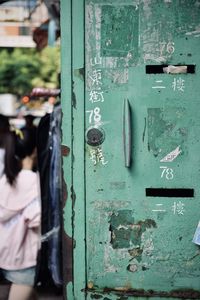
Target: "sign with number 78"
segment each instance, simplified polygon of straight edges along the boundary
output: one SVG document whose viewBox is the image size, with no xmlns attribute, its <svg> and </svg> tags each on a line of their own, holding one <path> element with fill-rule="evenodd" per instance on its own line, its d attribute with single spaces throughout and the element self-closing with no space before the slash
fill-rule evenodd
<svg viewBox="0 0 200 300">
<path fill-rule="evenodd" d="M 165 178 L 164 177 L 168 180 L 172 180 L 174 176 L 173 169 L 171 168 L 169 168 L 165 166 L 160 166 L 160 169 L 162 169 L 161 178 Z"/>
</svg>

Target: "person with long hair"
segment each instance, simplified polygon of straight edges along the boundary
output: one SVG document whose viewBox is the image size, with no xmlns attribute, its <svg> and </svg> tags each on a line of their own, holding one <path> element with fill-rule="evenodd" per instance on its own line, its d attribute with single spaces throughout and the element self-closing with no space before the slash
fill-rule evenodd
<svg viewBox="0 0 200 300">
<path fill-rule="evenodd" d="M 41 208 L 38 176 L 36 172 L 32 171 L 34 166 L 36 155 L 36 138 L 31 129 L 25 128 L 23 129 L 10 132 L 6 135 L 4 143 L 5 150 L 4 173 L 0 179 L 0 235 L 1 239 L 0 248 L 0 272 L 11 284 L 8 300 L 21 300 L 36 299 L 36 295 L 34 290 L 35 276 L 37 261 L 37 256 L 40 245 Z"/>
</svg>

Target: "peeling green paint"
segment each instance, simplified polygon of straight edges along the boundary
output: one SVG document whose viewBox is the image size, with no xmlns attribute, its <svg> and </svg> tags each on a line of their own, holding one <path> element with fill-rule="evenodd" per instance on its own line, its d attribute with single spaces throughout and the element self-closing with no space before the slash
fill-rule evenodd
<svg viewBox="0 0 200 300">
<path fill-rule="evenodd" d="M 101 46 L 101 50 L 102 56 L 123 57 L 129 55 L 134 62 L 138 57 L 138 11 L 134 5 L 127 5 L 117 6 L 107 5 L 103 5 L 101 15 L 102 13 L 101 30 L 101 40 L 102 38 Z"/>
<path fill-rule="evenodd" d="M 74 72 L 74 76 L 75 76 L 81 79 L 82 80 L 84 80 L 85 76 L 85 69 L 83 68 L 78 68 L 80 69 L 75 69 Z"/>
<path fill-rule="evenodd" d="M 140 262 L 142 258 L 142 255 L 143 249 L 142 249 L 138 247 L 136 248 L 135 248 L 128 250 L 128 252 L 132 258 L 132 259 L 136 258 L 138 262 Z"/>
<path fill-rule="evenodd" d="M 187 138 L 187 124 L 188 122 L 186 109 L 182 107 L 167 107 L 165 108 L 148 108 L 148 143 L 149 151 L 151 151 L 155 157 L 159 155 L 157 154 L 163 155 L 168 153 L 175 149 L 177 146 L 181 146 L 182 151 L 187 146 L 185 145 Z M 183 155 L 184 151 L 180 154 Z"/>
<path fill-rule="evenodd" d="M 135 272 L 139 269 L 138 268 L 137 264 L 129 264 L 127 268 L 128 271 L 131 272 Z"/>
<path fill-rule="evenodd" d="M 124 248 L 128 248 L 132 245 L 140 245 L 141 243 L 141 238 L 142 234 L 147 228 L 156 227 L 156 222 L 153 220 L 147 219 L 147 220 L 135 222 L 133 215 L 133 212 L 130 210 L 121 210 L 114 213 L 111 215 L 110 219 L 111 243 L 113 248 L 116 249 Z M 131 253 L 133 254 L 133 250 Z M 136 251 L 135 254 L 136 256 Z"/>
<path fill-rule="evenodd" d="M 72 105 L 75 110 L 77 107 L 76 95 L 74 89 L 72 91 Z M 74 83 L 72 85 L 74 88 Z"/>
</svg>

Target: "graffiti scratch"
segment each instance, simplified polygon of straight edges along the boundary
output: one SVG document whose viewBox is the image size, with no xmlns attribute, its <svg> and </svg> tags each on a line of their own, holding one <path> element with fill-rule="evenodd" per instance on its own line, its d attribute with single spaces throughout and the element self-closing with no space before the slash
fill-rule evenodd
<svg viewBox="0 0 200 300">
<path fill-rule="evenodd" d="M 159 161 L 162 162 L 171 162 L 176 159 L 178 155 L 183 151 L 180 150 L 180 146 L 179 146 L 174 150 L 172 151 Z"/>
</svg>

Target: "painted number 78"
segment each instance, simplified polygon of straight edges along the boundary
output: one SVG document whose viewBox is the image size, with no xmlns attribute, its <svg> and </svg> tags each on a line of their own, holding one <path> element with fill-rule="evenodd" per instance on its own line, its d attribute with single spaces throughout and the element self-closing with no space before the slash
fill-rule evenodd
<svg viewBox="0 0 200 300">
<path fill-rule="evenodd" d="M 100 109 L 99 107 L 95 107 L 93 110 L 89 110 L 85 112 L 88 113 L 89 113 L 89 122 L 90 124 L 93 123 L 94 120 L 94 123 L 99 123 L 101 120 L 101 116 Z"/>
<path fill-rule="evenodd" d="M 160 169 L 162 169 L 161 178 L 166 178 L 168 180 L 172 180 L 174 176 L 173 169 L 171 168 L 169 168 L 165 166 L 160 166 Z"/>
</svg>

